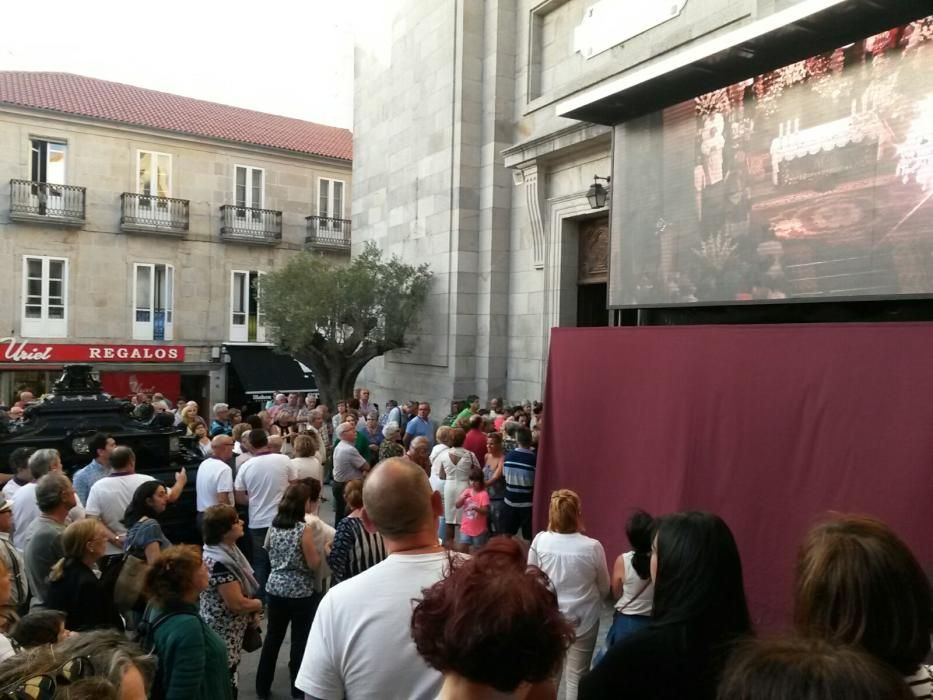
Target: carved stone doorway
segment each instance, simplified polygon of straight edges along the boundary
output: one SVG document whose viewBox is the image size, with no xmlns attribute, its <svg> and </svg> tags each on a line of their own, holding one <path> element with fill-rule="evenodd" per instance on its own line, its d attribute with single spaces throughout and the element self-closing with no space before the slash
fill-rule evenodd
<svg viewBox="0 0 933 700">
<path fill-rule="evenodd" d="M 577 327 L 609 326 L 609 313 L 607 308 L 609 243 L 609 221 L 607 216 L 579 222 L 578 232 Z"/>
</svg>

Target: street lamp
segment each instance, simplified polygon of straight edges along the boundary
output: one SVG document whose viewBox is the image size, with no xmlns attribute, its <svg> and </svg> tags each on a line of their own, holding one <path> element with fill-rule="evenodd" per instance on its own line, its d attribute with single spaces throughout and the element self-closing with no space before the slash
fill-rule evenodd
<svg viewBox="0 0 933 700">
<path fill-rule="evenodd" d="M 589 188 L 586 197 L 591 208 L 594 209 L 600 209 L 605 206 L 608 196 L 608 190 L 598 182 L 603 179 L 607 184 L 611 182 L 611 177 L 606 177 L 594 176 L 594 182 Z"/>
</svg>

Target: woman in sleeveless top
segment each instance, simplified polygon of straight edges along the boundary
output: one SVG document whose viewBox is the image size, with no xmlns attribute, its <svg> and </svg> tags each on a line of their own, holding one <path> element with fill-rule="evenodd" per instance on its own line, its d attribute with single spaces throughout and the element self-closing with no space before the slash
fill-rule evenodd
<svg viewBox="0 0 933 700">
<path fill-rule="evenodd" d="M 629 519 L 626 525 L 626 533 L 633 550 L 619 556 L 615 563 L 611 579 L 612 594 L 616 601 L 613 623 L 607 635 L 605 645 L 607 649 L 620 640 L 642 628 L 650 622 L 654 592 L 654 588 L 650 575 L 651 544 L 654 530 L 654 519 L 643 510 L 638 510 Z"/>
<path fill-rule="evenodd" d="M 313 478 L 289 485 L 279 505 L 277 514 L 268 532 L 265 545 L 270 557 L 271 571 L 266 585 L 268 625 L 256 676 L 256 693 L 259 698 L 269 697 L 274 679 L 276 662 L 286 632 L 291 625 L 291 639 L 289 663 L 292 698 L 300 698 L 304 696 L 294 685 L 312 623 L 321 597 L 315 586 L 314 571 L 320 567 L 324 553 L 318 550 L 314 541 L 314 530 L 306 524 L 305 517 L 319 497 L 321 482 Z"/>
<path fill-rule="evenodd" d="M 503 533 L 505 528 L 503 519 L 505 486 L 505 482 L 503 474 L 504 456 L 502 445 L 502 437 L 500 433 L 489 433 L 487 437 L 487 452 L 485 458 L 485 464 L 483 468 L 487 491 L 490 499 L 489 528 L 491 536 Z"/>
<path fill-rule="evenodd" d="M 362 481 L 353 480 L 346 483 L 344 496 L 348 513 L 337 525 L 331 550 L 326 559 L 331 569 L 332 583 L 336 584 L 360 573 L 380 562 L 386 557 L 385 547 L 381 535 L 368 532 L 361 519 L 362 501 Z"/>
</svg>

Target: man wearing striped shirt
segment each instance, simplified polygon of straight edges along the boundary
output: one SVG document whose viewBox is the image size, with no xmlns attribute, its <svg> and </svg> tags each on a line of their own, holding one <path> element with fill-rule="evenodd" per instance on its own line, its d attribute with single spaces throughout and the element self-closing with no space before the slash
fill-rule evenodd
<svg viewBox="0 0 933 700">
<path fill-rule="evenodd" d="M 504 462 L 503 471 L 505 483 L 505 516 L 506 532 L 510 535 L 515 535 L 520 529 L 525 540 L 532 540 L 532 504 L 536 465 L 536 454 L 531 448 L 532 435 L 527 427 L 521 426 L 514 432 L 518 447 L 507 454 Z"/>
</svg>

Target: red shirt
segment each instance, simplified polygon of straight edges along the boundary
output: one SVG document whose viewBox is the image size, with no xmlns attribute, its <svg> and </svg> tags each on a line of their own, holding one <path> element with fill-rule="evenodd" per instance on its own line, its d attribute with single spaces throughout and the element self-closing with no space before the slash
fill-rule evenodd
<svg viewBox="0 0 933 700">
<path fill-rule="evenodd" d="M 466 434 L 463 447 L 471 452 L 476 456 L 478 463 L 482 466 L 485 462 L 485 456 L 487 452 L 487 447 L 486 445 L 487 437 L 486 433 L 479 429 L 471 429 Z"/>
</svg>

